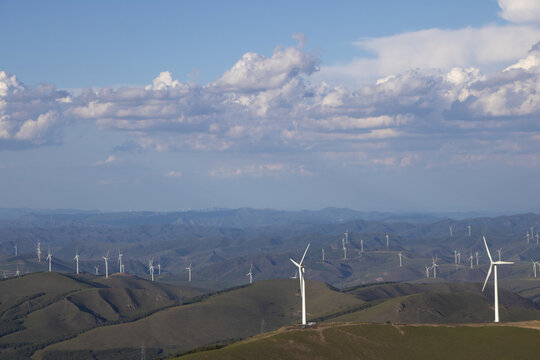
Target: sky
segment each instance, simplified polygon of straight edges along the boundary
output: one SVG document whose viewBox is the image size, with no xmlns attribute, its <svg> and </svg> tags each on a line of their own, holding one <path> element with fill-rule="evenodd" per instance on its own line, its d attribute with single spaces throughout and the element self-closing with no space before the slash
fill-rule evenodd
<svg viewBox="0 0 540 360">
<path fill-rule="evenodd" d="M 147 210 L 166 211 L 220 207 L 235 208 L 318 209 L 330 206 L 369 211 L 410 212 L 487 211 L 511 213 L 540 210 L 538 188 L 540 173 L 540 2 L 533 0 L 436 1 L 432 0 L 340 1 L 50 1 L 0 1 L 0 207 L 99 209 L 103 211 Z"/>
</svg>

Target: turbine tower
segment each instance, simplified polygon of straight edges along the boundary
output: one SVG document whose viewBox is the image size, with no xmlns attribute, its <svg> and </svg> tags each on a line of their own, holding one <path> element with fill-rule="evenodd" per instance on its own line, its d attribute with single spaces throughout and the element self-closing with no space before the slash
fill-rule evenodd
<svg viewBox="0 0 540 360">
<path fill-rule="evenodd" d="M 453 227 L 454 226 L 450 225 L 449 226 L 450 237 L 453 237 Z"/>
<path fill-rule="evenodd" d="M 79 274 L 79 257 L 78 250 L 76 250 L 76 254 L 74 258 L 76 262 L 76 274 Z"/>
<path fill-rule="evenodd" d="M 501 261 L 501 254 L 502 248 L 496 250 L 498 254 L 498 261 Z"/>
<path fill-rule="evenodd" d="M 430 267 L 429 265 L 425 265 L 426 274 L 426 278 L 430 279 L 429 278 L 430 274 Z"/>
<path fill-rule="evenodd" d="M 103 257 L 103 258 L 105 262 L 105 278 L 108 279 L 108 260 L 109 250 L 106 255 L 106 256 Z"/>
<path fill-rule="evenodd" d="M 322 249 L 322 260 L 324 263 L 325 259 L 325 252 L 323 247 Z"/>
<path fill-rule="evenodd" d="M 48 271 L 51 272 L 52 270 L 52 263 L 51 265 L 52 259 L 50 251 L 50 248 L 48 248 L 48 255 L 46 259 L 47 260 L 49 264 L 48 265 Z"/>
<path fill-rule="evenodd" d="M 18 256 L 18 248 L 16 243 L 14 246 L 15 252 L 15 256 Z"/>
<path fill-rule="evenodd" d="M 95 266 L 95 275 L 98 276 L 99 274 L 99 266 Z"/>
<path fill-rule="evenodd" d="M 387 232 L 385 236 L 386 240 L 386 247 L 389 247 L 389 236 Z"/>
<path fill-rule="evenodd" d="M 468 235 L 470 238 L 471 234 L 471 226 L 469 223 L 467 227 L 468 229 Z"/>
<path fill-rule="evenodd" d="M 537 276 L 536 266 L 538 265 L 540 269 L 540 263 L 538 262 L 536 262 L 531 259 L 532 265 L 533 263 L 533 268 L 534 278 L 538 277 Z"/>
<path fill-rule="evenodd" d="M 461 261 L 461 254 L 459 250 L 457 253 L 457 261 L 459 265 Z"/>
<path fill-rule="evenodd" d="M 306 305 L 305 282 L 305 268 L 303 264 L 304 259 L 310 245 L 310 243 L 309 242 L 302 257 L 299 263 L 295 262 L 292 258 L 290 258 L 291 262 L 298 268 L 298 272 L 300 284 L 300 290 L 302 301 L 302 325 L 305 326 L 306 324 Z"/>
<path fill-rule="evenodd" d="M 157 268 L 158 266 L 158 275 L 161 275 L 161 265 L 159 261 Z"/>
<path fill-rule="evenodd" d="M 192 264 L 191 262 L 187 268 L 186 266 L 186 270 L 188 270 L 188 277 L 190 283 L 192 278 L 191 274 Z"/>
<path fill-rule="evenodd" d="M 530 235 L 528 231 L 526 234 L 527 242 L 527 244 L 530 244 Z"/>
<path fill-rule="evenodd" d="M 42 252 L 41 251 L 40 242 L 38 242 L 37 247 L 37 252 L 38 262 L 41 262 L 41 256 Z"/>
<path fill-rule="evenodd" d="M 470 268 L 473 269 L 473 256 L 471 251 L 471 254 L 469 258 L 468 258 L 470 261 Z"/>
<path fill-rule="evenodd" d="M 457 266 L 458 261 L 457 263 L 457 255 L 458 251 L 456 250 L 454 250 L 454 262 Z"/>
<path fill-rule="evenodd" d="M 17 264 L 15 276 L 19 277 L 20 275 L 19 267 L 18 264 Z"/>
<path fill-rule="evenodd" d="M 149 260 L 149 267 L 148 267 L 150 275 L 151 275 L 151 281 L 154 281 L 154 272 L 153 259 L 151 260 Z"/>
<path fill-rule="evenodd" d="M 402 256 L 403 258 L 402 252 L 400 252 L 398 253 L 399 259 L 399 267 L 402 267 Z"/>
<path fill-rule="evenodd" d="M 364 241 L 363 238 L 360 242 L 361 246 L 361 253 L 365 252 L 364 251 Z"/>
<path fill-rule="evenodd" d="M 538 246 L 539 244 L 539 233 L 537 232 L 535 236 L 536 238 L 536 242 Z"/>
<path fill-rule="evenodd" d="M 348 259 L 347 258 L 346 247 L 346 242 L 345 238 L 346 237 L 342 238 L 342 247 L 344 254 L 344 260 Z"/>
<path fill-rule="evenodd" d="M 252 271 L 253 265 L 251 264 L 249 272 L 245 275 L 248 276 L 249 276 L 249 283 L 252 284 L 253 280 Z"/>
<path fill-rule="evenodd" d="M 479 252 L 477 251 L 475 252 L 476 260 L 476 265 L 479 266 Z"/>
<path fill-rule="evenodd" d="M 483 238 L 486 249 L 490 262 L 490 266 L 483 286 L 482 291 L 483 292 L 493 269 L 494 275 L 494 302 L 495 318 L 494 322 L 499 322 L 499 316 L 498 293 L 498 282 L 497 267 L 498 265 L 513 264 L 513 262 L 497 261 L 494 262 L 491 256 L 486 240 L 484 235 Z"/>
</svg>

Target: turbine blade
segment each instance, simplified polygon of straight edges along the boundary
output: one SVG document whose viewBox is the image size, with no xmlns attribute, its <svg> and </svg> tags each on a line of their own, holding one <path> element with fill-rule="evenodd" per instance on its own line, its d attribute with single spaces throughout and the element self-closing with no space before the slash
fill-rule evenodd
<svg viewBox="0 0 540 360">
<path fill-rule="evenodd" d="M 302 266 L 296 262 L 291 258 L 290 257 L 291 262 L 296 265 L 296 266 L 300 268 Z"/>
<path fill-rule="evenodd" d="M 301 265 L 302 264 L 308 250 L 310 245 L 310 243 L 308 243 L 308 244 L 303 255 L 301 260 L 299 264 Z"/>
<path fill-rule="evenodd" d="M 497 261 L 493 263 L 497 265 L 508 264 L 514 264 L 514 262 L 501 261 Z"/>
<path fill-rule="evenodd" d="M 483 236 L 483 239 L 486 249 L 490 262 L 490 264 L 493 264 L 493 261 L 487 244 L 485 236 Z"/>
<path fill-rule="evenodd" d="M 490 264 L 490 266 L 484 283 L 482 290 L 482 292 L 484 291 L 485 287 L 490 276 L 492 271 L 493 264 Z"/>
</svg>

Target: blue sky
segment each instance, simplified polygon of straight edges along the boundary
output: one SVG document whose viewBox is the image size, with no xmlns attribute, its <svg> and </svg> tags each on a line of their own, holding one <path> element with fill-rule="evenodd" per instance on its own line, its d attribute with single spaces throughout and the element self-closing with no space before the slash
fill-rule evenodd
<svg viewBox="0 0 540 360">
<path fill-rule="evenodd" d="M 137 2 L 0 1 L 0 179 L 2 207 L 74 208 L 112 210 L 173 210 L 193 208 L 250 206 L 286 209 L 312 209 L 333 206 L 385 211 L 458 211 L 483 210 L 510 212 L 540 210 L 536 197 L 539 172 L 540 52 L 540 7 L 534 0 L 464 1 L 352 1 L 348 2 L 178 1 Z"/>
</svg>

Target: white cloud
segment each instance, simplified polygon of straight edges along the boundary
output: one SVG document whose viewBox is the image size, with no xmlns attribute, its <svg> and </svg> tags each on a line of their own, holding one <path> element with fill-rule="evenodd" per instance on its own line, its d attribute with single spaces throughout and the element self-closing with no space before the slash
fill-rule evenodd
<svg viewBox="0 0 540 360">
<path fill-rule="evenodd" d="M 94 163 L 94 165 L 98 166 L 109 165 L 116 161 L 116 157 L 113 155 L 109 155 L 105 160 L 101 160 Z"/>
<path fill-rule="evenodd" d="M 296 165 L 284 163 L 262 163 L 264 164 L 248 165 L 240 167 L 221 167 L 213 170 L 208 174 L 212 177 L 221 178 L 254 177 L 258 177 L 277 176 L 283 174 L 290 174 L 304 176 L 310 176 L 313 174 L 305 169 L 304 165 Z"/>
<path fill-rule="evenodd" d="M 178 171 L 177 171 L 172 170 L 167 172 L 167 177 L 179 178 L 183 176 L 182 172 Z"/>
<path fill-rule="evenodd" d="M 501 10 L 499 14 L 502 18 L 515 23 L 523 23 L 540 22 L 540 2 L 537 0 L 497 0 Z"/>
</svg>

